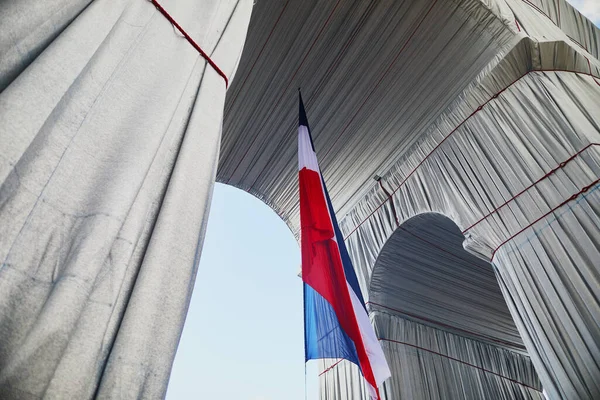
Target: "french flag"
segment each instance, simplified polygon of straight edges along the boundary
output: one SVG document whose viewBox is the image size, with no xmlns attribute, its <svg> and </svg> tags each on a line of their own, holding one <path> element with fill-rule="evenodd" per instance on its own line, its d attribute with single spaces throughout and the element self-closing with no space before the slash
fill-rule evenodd
<svg viewBox="0 0 600 400">
<path fill-rule="evenodd" d="M 369 319 L 363 297 L 341 233 L 339 229 L 330 198 L 320 171 L 302 99 L 300 94 L 299 103 L 298 152 L 301 229 L 302 277 L 304 284 L 305 350 L 305 359 L 342 358 L 350 361 L 358 365 L 368 385 L 371 399 L 380 399 L 378 388 L 391 374 L 386 360 Z"/>
</svg>

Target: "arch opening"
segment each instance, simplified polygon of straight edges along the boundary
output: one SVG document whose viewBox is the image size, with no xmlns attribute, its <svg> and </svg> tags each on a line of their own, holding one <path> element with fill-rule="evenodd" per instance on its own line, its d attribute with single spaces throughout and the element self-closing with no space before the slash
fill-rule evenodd
<svg viewBox="0 0 600 400">
<path fill-rule="evenodd" d="M 477 257 L 463 248 L 464 237 L 459 228 L 451 219 L 437 213 L 424 213 L 416 216 L 404 222 L 386 242 L 376 261 L 370 283 L 369 302 L 373 309 L 380 308 L 460 335 L 502 346 L 525 353 L 525 348 L 502 294 L 492 265 L 487 261 Z"/>
<path fill-rule="evenodd" d="M 463 247 L 464 238 L 458 226 L 450 219 L 440 214 L 424 213 L 405 221 L 391 236 L 381 250 L 371 275 L 368 304 L 372 320 L 392 371 L 392 377 L 384 385 L 385 396 L 389 399 L 413 398 L 476 399 L 487 398 L 510 399 L 543 399 L 541 384 L 501 292 L 493 266 L 488 262 L 466 251 Z"/>
</svg>

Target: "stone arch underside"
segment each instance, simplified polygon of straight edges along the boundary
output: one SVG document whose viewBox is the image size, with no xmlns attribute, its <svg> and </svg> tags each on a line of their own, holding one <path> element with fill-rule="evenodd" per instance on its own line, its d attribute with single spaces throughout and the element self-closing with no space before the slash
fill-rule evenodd
<svg viewBox="0 0 600 400">
<path fill-rule="evenodd" d="M 436 0 L 375 2 L 257 1 L 246 33 L 252 2 L 164 1 L 164 5 L 233 80 L 226 94 L 223 80 L 147 1 L 122 0 L 111 3 L 81 1 L 64 4 L 20 2 L 0 16 L 12 39 L 1 43 L 0 72 L 0 138 L 3 144 L 0 168 L 0 224 L 7 227 L 0 238 L 2 323 L 0 389 L 32 398 L 64 394 L 76 398 L 109 397 L 115 392 L 160 397 L 165 388 L 196 270 L 214 179 L 244 189 L 270 205 L 298 233 L 296 142 L 296 86 L 302 88 L 321 166 L 366 298 L 376 260 L 385 243 L 405 220 L 428 211 L 450 216 L 466 237 L 469 250 L 494 263 L 503 295 L 544 388 L 552 399 L 592 399 L 600 397 L 599 302 L 598 198 L 600 113 L 599 31 L 563 0 Z M 357 380 L 338 381 L 338 385 L 361 385 Z"/>
</svg>

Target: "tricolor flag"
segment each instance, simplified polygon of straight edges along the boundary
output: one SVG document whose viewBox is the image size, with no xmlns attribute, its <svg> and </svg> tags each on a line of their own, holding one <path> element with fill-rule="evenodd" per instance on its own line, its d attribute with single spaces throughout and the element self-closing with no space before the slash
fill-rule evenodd
<svg viewBox="0 0 600 400">
<path fill-rule="evenodd" d="M 303 103 L 300 95 L 298 140 L 301 231 L 302 277 L 304 284 L 305 352 L 305 359 L 342 358 L 350 361 L 358 365 L 368 385 L 372 399 L 379 399 L 378 386 L 391 375 L 384 355 L 368 316 L 360 288 L 335 216 L 325 184 L 320 172 Z"/>
</svg>

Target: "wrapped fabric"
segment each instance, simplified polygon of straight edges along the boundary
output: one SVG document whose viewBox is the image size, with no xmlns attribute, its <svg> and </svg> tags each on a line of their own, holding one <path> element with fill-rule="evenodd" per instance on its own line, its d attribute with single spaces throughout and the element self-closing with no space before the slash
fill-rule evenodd
<svg viewBox="0 0 600 400">
<path fill-rule="evenodd" d="M 258 3 L 255 12 L 262 29 L 251 26 L 238 82 L 233 85 L 226 107 L 225 130 L 217 179 L 250 192 L 270 205 L 298 234 L 297 188 L 294 183 L 294 87 L 302 86 L 312 123 L 315 148 L 363 290 L 370 297 L 372 272 L 381 251 L 400 224 L 417 215 L 430 212 L 444 214 L 464 232 L 467 250 L 492 263 L 499 286 L 487 307 L 497 304 L 500 289 L 514 323 L 507 329 L 508 314 L 490 326 L 474 315 L 457 320 L 462 329 L 478 329 L 524 345 L 550 399 L 594 399 L 600 397 L 597 386 L 600 379 L 598 270 L 599 261 L 595 197 L 577 193 L 599 179 L 598 146 L 590 144 L 600 142 L 600 64 L 598 58 L 600 31 L 563 0 L 523 0 L 445 1 L 426 0 L 415 2 L 325 2 L 315 11 L 313 2 L 279 4 L 275 7 Z M 535 254 L 524 245 L 508 259 L 503 253 L 573 204 L 561 204 L 574 195 L 586 212 L 565 226 L 543 245 L 536 245 Z M 435 309 L 422 304 L 419 310 L 433 319 Z M 558 241 L 564 241 L 563 250 L 550 251 Z M 353 379 L 346 387 L 357 387 Z"/>
<path fill-rule="evenodd" d="M 384 312 L 373 312 L 373 321 L 378 328 L 378 334 L 383 338 L 381 342 L 393 372 L 398 371 L 384 385 L 381 391 L 383 398 L 388 400 L 397 399 L 467 399 L 474 400 L 488 398 L 507 400 L 520 399 L 544 400 L 541 386 L 529 357 L 518 352 L 511 351 L 431 327 Z M 324 370 L 329 364 L 330 370 L 320 376 L 320 398 L 329 400 L 345 398 L 352 399 L 364 398 L 365 388 L 361 381 L 358 369 L 351 363 L 344 361 L 338 364 L 323 363 Z"/>
<path fill-rule="evenodd" d="M 35 1 L 26 0 L 6 6 L 0 16 L 1 27 L 10 34 L 0 39 L 0 257 L 0 398 L 162 397 L 193 284 L 214 179 L 244 189 L 272 207 L 298 233 L 296 87 L 302 86 L 324 177 L 364 293 L 370 299 L 377 257 L 399 226 L 421 213 L 440 213 L 453 221 L 466 238 L 465 248 L 492 264 L 499 285 L 487 299 L 477 294 L 473 283 L 482 278 L 491 294 L 491 275 L 465 275 L 465 301 L 481 300 L 477 312 L 467 313 L 455 307 L 445 316 L 437 305 L 414 304 L 414 321 L 404 314 L 373 321 L 380 332 L 397 325 L 405 343 L 420 323 L 431 340 L 452 335 L 463 348 L 476 339 L 464 331 L 508 342 L 505 346 L 477 340 L 473 347 L 503 356 L 467 360 L 474 365 L 495 371 L 518 371 L 513 380 L 530 382 L 534 390 L 513 388 L 507 380 L 439 355 L 429 355 L 428 369 L 421 369 L 414 355 L 434 352 L 404 346 L 386 396 L 397 399 L 405 389 L 416 396 L 452 384 L 452 394 L 533 397 L 539 388 L 521 354 L 523 344 L 550 399 L 600 399 L 599 205 L 596 190 L 600 169 L 600 91 L 599 30 L 562 0 L 259 1 L 255 6 L 242 56 L 252 4 L 248 1 L 166 0 L 164 5 L 230 78 L 241 64 L 226 101 L 224 81 L 147 1 Z M 338 374 L 336 398 L 359 392 L 362 384 L 346 369 Z M 405 299 L 386 290 L 383 306 L 400 309 Z M 444 381 L 431 377 L 411 382 L 435 364 Z M 460 356 L 441 342 L 435 348 Z M 490 322 L 483 315 L 493 309 L 496 317 Z M 415 286 L 427 284 L 417 273 Z M 508 307 L 500 307 L 499 290 Z"/>
<path fill-rule="evenodd" d="M 463 234 L 452 221 L 439 214 L 427 213 L 411 218 L 400 226 L 385 244 L 378 257 L 374 267 L 369 288 L 371 316 L 391 368 L 394 373 L 382 390 L 387 399 L 479 399 L 483 398 L 506 399 L 542 399 L 542 387 L 500 290 L 493 267 L 487 262 L 470 254 L 462 248 Z M 360 377 L 355 369 L 347 366 L 343 362 L 331 367 L 321 375 L 322 398 L 358 398 L 363 386 L 343 385 L 344 380 L 359 381 Z"/>
<path fill-rule="evenodd" d="M 216 172 L 226 88 L 223 80 L 150 2 L 122 0 L 86 2 L 13 2 L 1 11 L 3 36 L 0 59 L 0 80 L 4 89 L 0 94 L 0 259 L 0 399 L 163 398 L 193 286 Z M 253 3 L 249 1 L 164 1 L 165 7 L 231 78 L 235 74 Z"/>
</svg>

